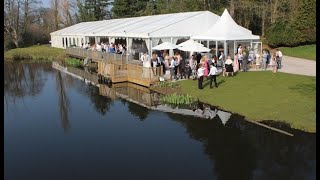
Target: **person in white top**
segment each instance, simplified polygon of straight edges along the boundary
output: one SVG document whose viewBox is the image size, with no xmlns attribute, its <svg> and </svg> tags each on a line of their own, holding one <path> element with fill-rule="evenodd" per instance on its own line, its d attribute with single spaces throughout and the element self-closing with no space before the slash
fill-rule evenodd
<svg viewBox="0 0 320 180">
<path fill-rule="evenodd" d="M 260 69 L 261 61 L 261 57 L 260 52 L 257 52 L 256 57 L 256 69 Z"/>
<path fill-rule="evenodd" d="M 199 67 L 197 71 L 198 79 L 198 87 L 199 89 L 203 89 L 203 84 L 204 70 L 203 66 L 200 62 L 199 65 Z"/>
<path fill-rule="evenodd" d="M 153 76 L 153 72 L 151 70 L 151 59 L 149 55 L 145 52 L 144 52 L 140 59 L 141 59 L 141 61 L 143 65 L 143 72 L 142 74 L 143 78 L 149 78 Z M 150 72 L 151 74 L 148 73 Z"/>
<path fill-rule="evenodd" d="M 143 65 L 143 67 L 151 67 L 151 65 L 150 56 L 145 52 L 144 52 L 140 59 Z"/>
<path fill-rule="evenodd" d="M 277 59 L 278 69 L 281 69 L 282 65 L 282 62 L 281 64 L 282 60 L 282 56 L 283 56 L 281 51 L 278 49 L 276 49 L 276 53 Z"/>
<path fill-rule="evenodd" d="M 172 77 L 174 76 L 175 60 L 174 57 L 171 57 L 170 66 L 169 64 L 170 74 L 170 78 L 172 81 Z"/>
<path fill-rule="evenodd" d="M 192 79 L 195 80 L 196 78 L 196 70 L 197 62 L 194 57 L 194 55 L 192 55 L 189 60 L 189 65 L 191 69 L 191 71 Z"/>
<path fill-rule="evenodd" d="M 101 46 L 99 43 L 97 43 L 96 48 L 97 51 L 102 51 Z"/>
<path fill-rule="evenodd" d="M 242 53 L 242 46 L 240 45 L 238 49 L 238 53 Z"/>
<path fill-rule="evenodd" d="M 212 88 L 212 81 L 214 81 L 216 89 L 218 87 L 217 84 L 216 80 L 216 76 L 218 73 L 218 71 L 216 67 L 212 64 L 210 66 L 210 71 L 208 75 L 210 76 L 210 88 Z"/>
<path fill-rule="evenodd" d="M 241 50 L 238 54 L 238 62 L 239 66 L 238 70 L 240 71 L 242 66 L 243 56 L 242 52 Z"/>
<path fill-rule="evenodd" d="M 88 43 L 86 43 L 83 47 L 84 49 L 88 49 Z"/>
<path fill-rule="evenodd" d="M 103 53 L 104 49 L 104 44 L 105 43 L 101 42 L 101 50 Z"/>
</svg>

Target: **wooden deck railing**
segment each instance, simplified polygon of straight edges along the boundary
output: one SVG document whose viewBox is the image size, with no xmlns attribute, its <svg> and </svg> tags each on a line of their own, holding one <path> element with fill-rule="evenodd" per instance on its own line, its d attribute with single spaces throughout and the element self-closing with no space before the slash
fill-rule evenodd
<svg viewBox="0 0 320 180">
<path fill-rule="evenodd" d="M 93 60 L 94 61 L 99 61 L 112 62 L 123 63 L 127 63 L 131 60 L 130 55 L 124 55 L 113 53 L 102 52 L 98 51 L 94 51 L 86 49 L 72 47 L 70 48 L 66 48 L 66 52 L 69 56 L 70 55 L 81 58 L 87 58 L 87 57 Z"/>
<path fill-rule="evenodd" d="M 163 76 L 163 68 L 161 65 L 160 67 L 148 68 L 144 67 L 140 64 L 132 64 L 129 56 L 119 54 L 100 52 L 89 50 L 78 48 L 67 48 L 66 51 L 69 55 L 83 59 L 87 57 L 90 58 L 94 61 L 98 62 L 98 73 L 106 77 L 110 77 L 114 83 L 127 81 L 149 87 L 151 84 L 159 81 L 159 77 Z"/>
</svg>

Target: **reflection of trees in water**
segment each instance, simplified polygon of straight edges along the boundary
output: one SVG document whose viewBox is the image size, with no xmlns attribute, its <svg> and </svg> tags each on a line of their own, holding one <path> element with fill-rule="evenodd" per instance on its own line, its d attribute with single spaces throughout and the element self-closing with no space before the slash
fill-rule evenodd
<svg viewBox="0 0 320 180">
<path fill-rule="evenodd" d="M 202 119 L 194 117 L 168 113 L 169 118 L 181 123 L 186 128 L 189 136 L 203 143 L 206 153 L 212 161 L 214 165 L 213 173 L 220 179 L 308 179 L 312 179 L 311 175 L 315 174 L 315 135 L 304 133 L 298 131 L 294 132 L 295 136 L 290 137 L 244 121 L 238 116 L 232 115 L 225 128 L 217 117 L 211 120 Z"/>
<path fill-rule="evenodd" d="M 17 98 L 19 99 L 28 96 L 35 96 L 41 92 L 43 88 L 45 81 L 43 74 L 43 72 L 50 72 L 49 68 L 51 68 L 51 64 L 47 63 L 26 63 L 8 62 L 4 62 L 4 98 L 7 108 L 9 103 L 14 105 Z"/>
<path fill-rule="evenodd" d="M 56 88 L 58 95 L 58 102 L 60 114 L 61 122 L 63 128 L 65 132 L 68 132 L 70 128 L 70 125 L 68 117 L 68 113 L 70 109 L 70 103 L 66 93 L 65 84 L 60 71 L 57 71 L 56 74 Z"/>
<path fill-rule="evenodd" d="M 138 117 L 140 121 L 141 120 L 142 121 L 146 119 L 148 115 L 150 110 L 147 108 L 137 104 L 129 101 L 123 98 L 119 98 L 118 100 L 120 101 L 123 106 L 128 106 L 128 109 L 131 114 Z M 128 86 L 126 87 L 116 88 L 114 89 L 117 93 L 129 98 L 130 99 L 140 103 L 143 104 L 145 104 L 141 102 L 141 95 L 142 93 L 138 90 Z M 129 93 L 130 92 L 132 93 Z"/>
<path fill-rule="evenodd" d="M 132 114 L 138 117 L 140 117 L 138 118 L 142 121 L 146 119 L 148 115 L 150 110 L 149 109 L 144 107 L 131 102 L 128 102 L 128 109 L 130 112 Z"/>
<path fill-rule="evenodd" d="M 94 105 L 95 108 L 97 112 L 102 113 L 100 114 L 104 115 L 109 111 L 111 103 L 113 102 L 112 99 L 108 98 L 109 97 L 101 96 L 99 93 L 99 88 L 93 85 L 86 85 L 86 90 L 87 94 Z"/>
<path fill-rule="evenodd" d="M 79 93 L 88 97 L 90 97 L 89 98 L 93 104 L 96 111 L 101 114 L 104 115 L 108 112 L 112 103 L 113 102 L 111 98 L 103 96 L 99 94 L 99 88 L 93 85 L 89 84 L 87 84 L 83 81 L 76 80 L 75 82 L 74 80 L 74 84 L 73 88 L 75 88 Z"/>
</svg>

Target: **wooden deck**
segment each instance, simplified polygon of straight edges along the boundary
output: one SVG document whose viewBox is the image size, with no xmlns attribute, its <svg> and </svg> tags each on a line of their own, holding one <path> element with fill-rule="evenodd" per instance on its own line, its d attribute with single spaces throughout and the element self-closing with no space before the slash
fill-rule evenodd
<svg viewBox="0 0 320 180">
<path fill-rule="evenodd" d="M 82 59 L 89 58 L 94 62 L 98 63 L 98 74 L 111 79 L 112 83 L 126 82 L 130 82 L 134 83 L 148 87 L 154 83 L 159 82 L 159 77 L 163 76 L 163 71 L 162 67 L 150 68 L 146 68 L 141 66 L 140 62 L 132 59 L 128 56 L 119 54 L 93 51 L 79 48 L 67 48 L 66 51 L 67 55 L 78 58 Z"/>
<path fill-rule="evenodd" d="M 112 99 L 116 99 L 118 97 L 122 98 L 134 103 L 138 104 L 147 108 L 150 108 L 154 106 L 159 105 L 160 99 L 159 94 L 155 92 L 150 91 L 150 89 L 145 87 L 140 86 L 135 84 L 126 82 L 127 83 L 120 83 L 114 84 L 111 88 L 106 85 L 100 84 L 99 87 L 99 94 L 103 96 L 106 96 Z"/>
</svg>

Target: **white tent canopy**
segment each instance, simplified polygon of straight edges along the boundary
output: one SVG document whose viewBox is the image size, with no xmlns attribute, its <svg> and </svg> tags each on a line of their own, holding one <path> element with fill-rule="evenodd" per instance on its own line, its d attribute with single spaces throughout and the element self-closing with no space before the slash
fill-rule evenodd
<svg viewBox="0 0 320 180">
<path fill-rule="evenodd" d="M 196 42 L 192 43 L 185 44 L 184 46 L 178 48 L 179 50 L 193 52 L 209 52 L 210 50 L 210 49 L 205 47 L 201 44 Z"/>
<path fill-rule="evenodd" d="M 237 24 L 232 18 L 228 12 L 227 9 L 225 9 L 219 20 L 205 33 L 198 35 L 192 36 L 191 39 L 204 40 L 258 40 L 260 37 L 256 35 L 253 35 L 251 31 Z"/>
<path fill-rule="evenodd" d="M 165 50 L 172 49 L 176 49 L 180 46 L 171 43 L 169 42 L 163 42 L 163 43 L 156 46 L 151 49 L 154 50 Z"/>
<path fill-rule="evenodd" d="M 193 44 L 198 43 L 192 39 L 190 39 L 186 41 L 179 44 L 177 45 L 179 46 L 183 46 L 191 44 Z M 203 46 L 202 43 L 201 45 Z"/>
<path fill-rule="evenodd" d="M 69 27 L 50 33 L 52 37 L 53 36 L 102 36 L 125 37 L 143 38 L 166 37 L 190 37 L 194 35 L 203 33 L 219 19 L 219 16 L 208 11 L 198 11 L 192 12 L 177 13 L 148 16 L 134 17 L 130 18 L 114 19 L 99 21 L 85 22 L 79 23 Z M 199 28 L 195 26 L 190 26 L 190 24 L 201 24 L 205 27 Z"/>
</svg>

